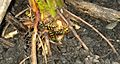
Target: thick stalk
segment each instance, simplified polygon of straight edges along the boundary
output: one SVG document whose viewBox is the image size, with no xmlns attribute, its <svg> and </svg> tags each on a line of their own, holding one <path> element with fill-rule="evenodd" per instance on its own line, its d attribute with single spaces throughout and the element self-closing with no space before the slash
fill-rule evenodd
<svg viewBox="0 0 120 64">
<path fill-rule="evenodd" d="M 31 62 L 32 60 L 31 64 L 37 64 L 36 50 L 36 39 L 38 28 L 37 28 L 39 20 L 40 20 L 39 9 L 37 7 L 36 1 L 34 0 L 29 0 L 30 6 L 31 4 L 32 9 L 35 14 L 34 28 L 33 35 L 32 33 L 32 38 L 31 51 Z"/>
</svg>

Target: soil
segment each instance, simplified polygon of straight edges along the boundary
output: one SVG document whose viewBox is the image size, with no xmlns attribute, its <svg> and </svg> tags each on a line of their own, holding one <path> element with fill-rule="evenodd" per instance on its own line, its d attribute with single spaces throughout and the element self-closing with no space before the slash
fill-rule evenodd
<svg viewBox="0 0 120 64">
<path fill-rule="evenodd" d="M 87 51 L 80 47 L 80 43 L 79 42 L 75 37 L 72 32 L 67 33 L 63 39 L 62 43 L 64 44 L 60 45 L 51 44 L 52 55 L 48 60 L 48 64 L 120 64 L 120 56 L 115 54 L 105 40 L 102 38 L 95 32 L 89 27 L 81 22 L 78 24 L 80 25 L 80 29 L 76 29 L 77 32 L 80 37 L 85 43 L 88 47 L 89 47 L 90 51 Z M 30 55 L 30 44 L 31 38 L 30 40 L 31 34 L 30 32 L 26 32 L 26 34 L 19 34 L 15 36 L 14 37 L 9 39 L 15 46 L 13 47 L 8 47 L 1 45 L 0 46 L 0 64 L 17 64 L 21 62 L 22 60 Z M 119 54 L 120 54 L 120 23 L 118 23 L 118 24 L 114 29 L 110 30 L 105 28 L 105 27 L 108 23 L 102 20 L 94 18 L 86 14 L 79 12 L 76 11 L 78 10 L 74 10 L 74 8 L 68 6 L 69 11 L 70 11 L 78 16 L 82 17 L 84 20 L 91 24 L 95 27 L 104 35 L 110 40 Z M 119 11 L 120 9 L 120 1 L 118 0 L 84 0 L 101 6 L 102 6 L 114 9 Z M 10 8 L 9 6 L 8 12 L 10 12 L 14 15 L 15 15 L 19 12 L 26 8 L 27 8 L 27 6 L 28 2 L 24 0 L 17 0 L 12 2 Z M 38 64 L 43 64 L 43 57 L 41 51 L 41 49 L 39 49 L 38 52 L 37 57 L 38 55 Z M 0 27 L 0 33 L 2 33 L 3 28 L 5 25 L 5 23 L 1 23 L 3 24 Z M 25 64 L 30 64 L 30 59 L 27 59 L 25 62 Z M 20 16 L 21 18 L 22 16 L 23 18 L 24 14 Z M 4 21 L 6 22 L 5 19 Z M 10 29 L 12 29 L 11 27 Z"/>
</svg>

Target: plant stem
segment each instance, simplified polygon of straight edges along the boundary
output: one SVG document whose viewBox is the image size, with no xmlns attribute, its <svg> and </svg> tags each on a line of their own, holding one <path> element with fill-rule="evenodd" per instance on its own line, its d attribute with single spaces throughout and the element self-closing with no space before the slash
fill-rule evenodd
<svg viewBox="0 0 120 64">
<path fill-rule="evenodd" d="M 30 6 L 31 4 L 32 9 L 35 14 L 34 28 L 33 35 L 32 33 L 32 38 L 31 51 L 31 62 L 32 60 L 31 64 L 37 64 L 36 50 L 36 42 L 38 27 L 37 29 L 38 23 L 40 19 L 39 9 L 37 7 L 36 1 L 34 0 L 29 0 Z"/>
</svg>

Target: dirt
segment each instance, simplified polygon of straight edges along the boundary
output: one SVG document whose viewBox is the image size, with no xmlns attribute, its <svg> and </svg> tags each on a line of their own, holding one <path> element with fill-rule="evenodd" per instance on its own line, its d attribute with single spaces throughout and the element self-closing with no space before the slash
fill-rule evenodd
<svg viewBox="0 0 120 64">
<path fill-rule="evenodd" d="M 86 25 L 81 22 L 78 24 L 80 25 L 80 29 L 76 29 L 77 32 L 80 37 L 85 43 L 88 47 L 89 47 L 90 51 L 86 51 L 85 49 L 80 47 L 80 43 L 79 42 L 75 37 L 72 32 L 70 32 L 67 34 L 65 36 L 62 42 L 64 44 L 60 45 L 51 44 L 52 55 L 49 59 L 48 64 L 120 64 L 120 56 L 115 54 L 105 40 L 99 36 L 99 35 Z M 0 64 L 17 64 L 21 62 L 21 60 L 22 60 L 30 55 L 30 44 L 31 38 L 30 40 L 31 34 L 32 33 L 28 32 L 25 34 L 19 34 L 14 37 L 9 39 L 15 46 L 13 47 L 6 47 L 2 45 L 0 45 Z M 84 20 L 91 24 L 95 27 L 104 35 L 110 40 L 115 47 L 115 48 L 120 55 L 120 23 L 118 23 L 118 24 L 114 29 L 110 30 L 105 28 L 105 27 L 108 23 L 102 20 L 91 17 L 89 15 L 79 12 L 78 12 L 72 8 L 68 6 L 68 8 L 70 11 L 78 16 L 82 17 Z M 120 1 L 118 0 L 84 0 L 86 1 L 94 3 L 98 5 L 114 9 L 119 11 L 120 9 Z M 14 15 L 16 14 L 27 7 L 27 1 L 22 0 L 18 0 L 18 1 L 12 3 L 8 11 L 8 12 L 12 12 Z M 40 49 L 39 51 L 38 49 L 38 64 L 42 64 L 43 57 Z M 30 64 L 30 59 L 27 59 L 25 63 L 26 64 Z M 4 27 L 4 22 L 0 27 L 1 33 L 2 31 L 2 27 Z M 22 16 L 24 16 L 23 14 Z"/>
</svg>

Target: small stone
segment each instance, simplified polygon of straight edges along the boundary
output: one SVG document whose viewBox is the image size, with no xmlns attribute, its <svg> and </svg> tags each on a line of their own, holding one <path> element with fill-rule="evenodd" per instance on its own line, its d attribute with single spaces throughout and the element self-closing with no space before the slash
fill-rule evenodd
<svg viewBox="0 0 120 64">
<path fill-rule="evenodd" d="M 120 42 L 120 40 L 116 40 L 116 42 Z"/>
<path fill-rule="evenodd" d="M 94 55 L 93 63 L 94 61 L 94 63 L 98 63 L 100 61 L 97 59 L 101 58 L 97 55 Z"/>
<path fill-rule="evenodd" d="M 75 64 L 83 64 L 80 60 L 76 60 Z"/>
<path fill-rule="evenodd" d="M 12 63 L 13 62 L 13 58 L 11 57 L 4 59 L 8 62 L 6 63 Z"/>
<path fill-rule="evenodd" d="M 66 53 L 62 53 L 62 55 L 68 55 Z"/>
<path fill-rule="evenodd" d="M 120 64 L 117 62 L 112 62 L 112 64 Z"/>
<path fill-rule="evenodd" d="M 66 52 L 66 49 L 64 48 L 61 49 L 62 52 Z"/>
<path fill-rule="evenodd" d="M 94 64 L 95 63 L 98 63 L 100 61 L 96 59 L 93 59 Z"/>
<path fill-rule="evenodd" d="M 80 26 L 76 24 L 75 25 L 75 29 L 80 29 Z"/>
<path fill-rule="evenodd" d="M 99 24 L 101 22 L 98 20 L 96 20 L 96 23 Z"/>
<path fill-rule="evenodd" d="M 120 0 L 118 0 L 119 5 L 120 4 Z"/>
<path fill-rule="evenodd" d="M 89 60 L 89 58 L 85 58 L 85 64 L 92 64 L 92 61 Z"/>
<path fill-rule="evenodd" d="M 3 46 L 0 45 L 0 53 L 4 52 L 3 51 Z"/>
<path fill-rule="evenodd" d="M 105 64 L 111 64 L 109 59 L 106 59 L 105 62 Z"/>
<path fill-rule="evenodd" d="M 97 55 L 96 54 L 94 58 L 96 59 L 98 59 L 101 58 Z"/>
<path fill-rule="evenodd" d="M 0 63 L 1 64 L 5 64 L 6 63 L 5 60 L 1 60 Z"/>
<path fill-rule="evenodd" d="M 108 29 L 112 29 L 117 26 L 118 22 L 114 22 L 109 24 L 105 27 Z"/>
<path fill-rule="evenodd" d="M 67 60 L 63 57 L 61 57 L 61 60 L 63 64 L 65 64 Z"/>
<path fill-rule="evenodd" d="M 1 53 L 0 56 L 0 60 L 4 58 L 3 57 Z"/>
</svg>

